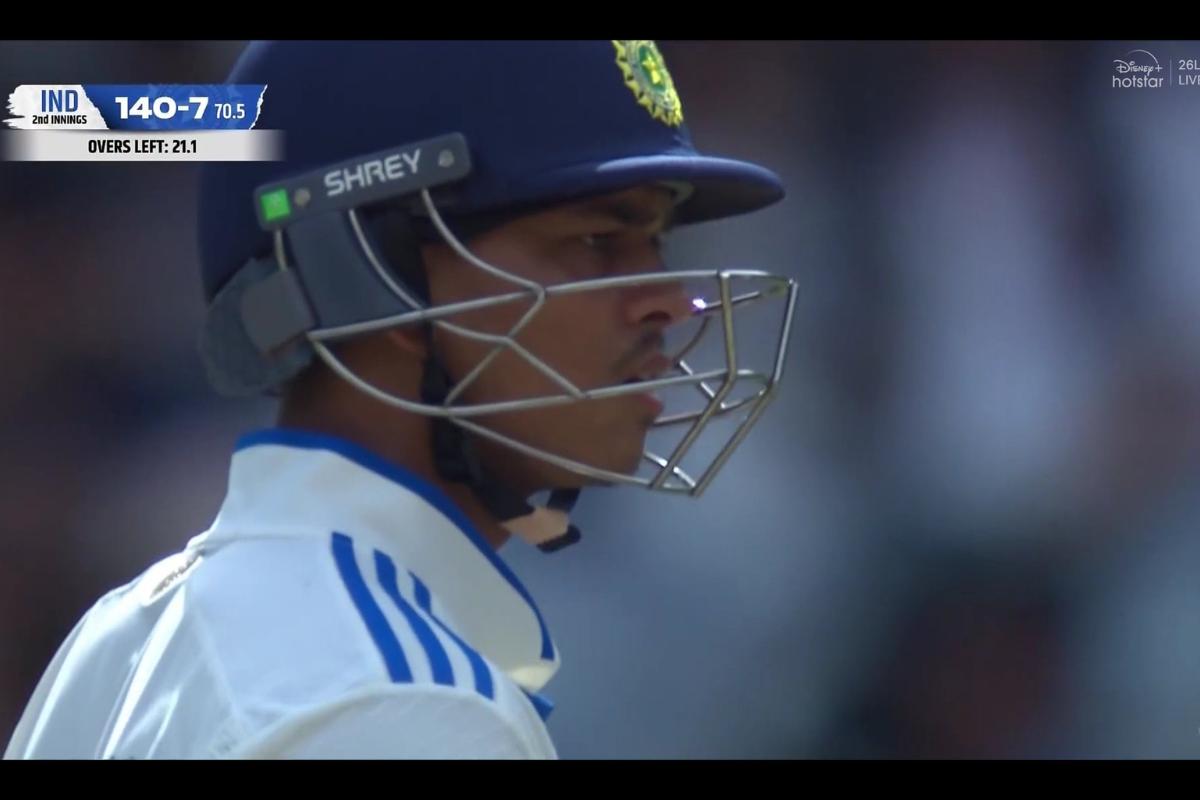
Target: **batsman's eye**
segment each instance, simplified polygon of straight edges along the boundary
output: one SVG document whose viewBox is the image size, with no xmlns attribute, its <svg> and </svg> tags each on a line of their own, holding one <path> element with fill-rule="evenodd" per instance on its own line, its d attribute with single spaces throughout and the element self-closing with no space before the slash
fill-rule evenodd
<svg viewBox="0 0 1200 800">
<path fill-rule="evenodd" d="M 620 245 L 619 236 L 615 233 L 589 233 L 579 237 L 582 244 L 588 249 L 592 251 L 604 254 L 610 254 L 616 251 Z"/>
<path fill-rule="evenodd" d="M 629 270 L 644 269 L 653 263 L 663 261 L 663 238 L 660 234 L 624 229 L 616 230 L 595 230 L 571 235 L 567 240 L 567 249 L 574 255 L 573 259 L 590 274 L 598 273 L 604 275 Z"/>
</svg>

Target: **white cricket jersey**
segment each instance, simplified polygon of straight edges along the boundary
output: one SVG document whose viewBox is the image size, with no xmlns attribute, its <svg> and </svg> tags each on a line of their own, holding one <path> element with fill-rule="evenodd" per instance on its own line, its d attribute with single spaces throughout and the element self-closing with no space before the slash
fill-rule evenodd
<svg viewBox="0 0 1200 800">
<path fill-rule="evenodd" d="M 558 669 L 559 657 L 541 614 L 520 582 L 442 491 L 396 466 L 340 438 L 273 428 L 241 437 L 231 463 L 228 493 L 213 525 L 183 549 L 98 601 L 70 633 L 40 680 L 6 751 L 5 758 L 552 758 L 557 756 L 543 721 L 551 704 L 536 694 Z"/>
</svg>

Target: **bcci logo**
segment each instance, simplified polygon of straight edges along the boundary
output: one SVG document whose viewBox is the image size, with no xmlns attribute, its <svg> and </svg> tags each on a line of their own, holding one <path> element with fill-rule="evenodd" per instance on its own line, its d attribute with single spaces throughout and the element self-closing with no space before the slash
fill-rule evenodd
<svg viewBox="0 0 1200 800">
<path fill-rule="evenodd" d="M 1112 78 L 1112 88 L 1160 88 L 1164 86 L 1164 80 L 1159 74 L 1163 69 L 1154 55 L 1147 51 L 1138 49 L 1127 53 L 1125 59 L 1114 59 L 1115 73 Z"/>
<path fill-rule="evenodd" d="M 639 104 L 646 108 L 653 117 L 672 127 L 678 127 L 683 121 L 681 103 L 663 59 L 655 43 L 648 40 L 628 40 L 624 41 L 613 41 L 617 55 L 616 61 L 624 76 L 626 84 L 634 94 Z"/>
</svg>

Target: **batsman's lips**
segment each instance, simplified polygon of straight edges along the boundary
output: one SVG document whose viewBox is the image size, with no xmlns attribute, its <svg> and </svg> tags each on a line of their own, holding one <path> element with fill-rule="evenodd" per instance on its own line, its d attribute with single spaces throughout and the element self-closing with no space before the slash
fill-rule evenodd
<svg viewBox="0 0 1200 800">
<path fill-rule="evenodd" d="M 622 384 L 634 384 L 654 380 L 660 377 L 670 369 L 672 365 L 671 360 L 660 353 L 655 353 L 642 362 Z M 638 400 L 656 417 L 663 411 L 664 403 L 652 392 L 644 392 L 633 396 Z"/>
<path fill-rule="evenodd" d="M 627 375 L 624 383 L 655 380 L 672 367 L 672 361 L 660 352 L 655 352 L 647 357 Z"/>
</svg>

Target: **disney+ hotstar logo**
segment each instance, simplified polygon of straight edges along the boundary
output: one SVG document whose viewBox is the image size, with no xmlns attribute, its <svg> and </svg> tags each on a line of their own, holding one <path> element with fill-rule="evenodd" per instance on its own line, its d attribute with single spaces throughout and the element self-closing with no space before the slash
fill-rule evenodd
<svg viewBox="0 0 1200 800">
<path fill-rule="evenodd" d="M 1163 69 L 1157 58 L 1150 52 L 1143 50 L 1133 50 L 1126 54 L 1125 59 L 1114 59 L 1115 73 L 1112 77 L 1112 88 L 1160 88 L 1164 86 L 1164 80 L 1159 74 Z"/>
</svg>

